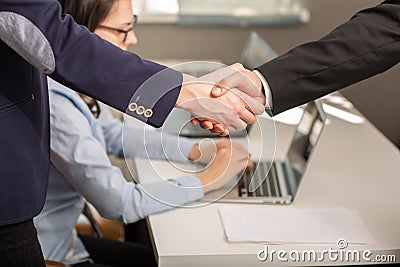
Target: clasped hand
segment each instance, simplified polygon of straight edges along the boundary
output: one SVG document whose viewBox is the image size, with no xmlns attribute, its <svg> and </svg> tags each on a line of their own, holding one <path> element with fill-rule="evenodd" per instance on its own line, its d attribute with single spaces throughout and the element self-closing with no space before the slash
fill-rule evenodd
<svg viewBox="0 0 400 267">
<path fill-rule="evenodd" d="M 188 111 L 192 114 L 192 123 L 200 123 L 201 127 L 209 130 L 214 133 L 222 135 L 227 135 L 231 131 L 246 128 L 247 124 L 255 123 L 255 115 L 259 115 L 263 113 L 265 109 L 265 98 L 262 92 L 262 85 L 257 75 L 253 72 L 246 69 L 240 64 L 235 64 L 217 70 L 200 78 L 196 78 L 188 75 L 184 75 L 182 89 L 175 107 L 184 109 Z"/>
</svg>

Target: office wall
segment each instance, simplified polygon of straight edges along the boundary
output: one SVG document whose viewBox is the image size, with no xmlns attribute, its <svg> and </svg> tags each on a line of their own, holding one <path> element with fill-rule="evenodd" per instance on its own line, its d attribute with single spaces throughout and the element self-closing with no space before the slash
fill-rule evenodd
<svg viewBox="0 0 400 267">
<path fill-rule="evenodd" d="M 304 5 L 310 9 L 312 17 L 311 22 L 306 25 L 287 27 L 261 27 L 243 28 L 221 27 L 210 28 L 200 27 L 181 27 L 174 25 L 138 25 L 136 32 L 140 43 L 130 49 L 145 58 L 181 58 L 190 59 L 217 58 L 226 63 L 232 63 L 237 61 L 250 31 L 254 30 L 260 33 L 278 53 L 283 53 L 298 44 L 320 38 L 336 26 L 347 20 L 358 10 L 379 3 L 379 0 L 304 0 Z M 400 145 L 400 91 L 397 87 L 400 83 L 400 65 L 387 72 L 342 90 L 343 94 L 350 99 L 365 116 L 395 144 Z"/>
</svg>

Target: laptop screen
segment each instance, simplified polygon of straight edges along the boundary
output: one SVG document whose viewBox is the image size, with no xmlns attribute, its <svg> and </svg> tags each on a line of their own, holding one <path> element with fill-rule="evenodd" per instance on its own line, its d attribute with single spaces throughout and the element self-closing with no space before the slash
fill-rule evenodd
<svg viewBox="0 0 400 267">
<path fill-rule="evenodd" d="M 295 132 L 287 154 L 289 166 L 291 166 L 294 173 L 295 179 L 295 183 L 294 187 L 296 188 L 300 182 L 306 169 L 307 163 L 316 145 L 321 133 L 324 126 L 325 120 L 325 114 L 322 108 L 321 102 L 317 101 L 309 102 L 304 109 L 303 115 L 297 127 Z"/>
</svg>

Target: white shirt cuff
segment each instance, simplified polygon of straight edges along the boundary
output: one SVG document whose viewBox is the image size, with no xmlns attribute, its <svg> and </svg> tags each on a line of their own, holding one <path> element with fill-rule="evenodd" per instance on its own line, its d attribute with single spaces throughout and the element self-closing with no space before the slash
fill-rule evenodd
<svg viewBox="0 0 400 267">
<path fill-rule="evenodd" d="M 271 110 L 273 105 L 272 100 L 270 88 L 268 83 L 264 76 L 257 70 L 253 70 L 253 72 L 257 75 L 261 82 L 263 86 L 264 90 L 264 92 L 266 100 L 265 108 Z"/>
</svg>

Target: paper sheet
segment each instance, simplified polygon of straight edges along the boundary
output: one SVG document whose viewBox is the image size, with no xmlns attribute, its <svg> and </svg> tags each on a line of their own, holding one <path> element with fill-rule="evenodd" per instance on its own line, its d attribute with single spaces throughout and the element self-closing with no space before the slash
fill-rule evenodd
<svg viewBox="0 0 400 267">
<path fill-rule="evenodd" d="M 228 242 L 235 242 L 258 243 L 283 244 L 295 243 L 304 244 L 336 244 L 338 240 L 343 239 L 350 244 L 364 244 L 375 243 L 373 239 L 357 210 L 341 208 L 315 209 L 307 209 L 287 207 L 243 206 L 224 206 L 219 210 Z"/>
</svg>

